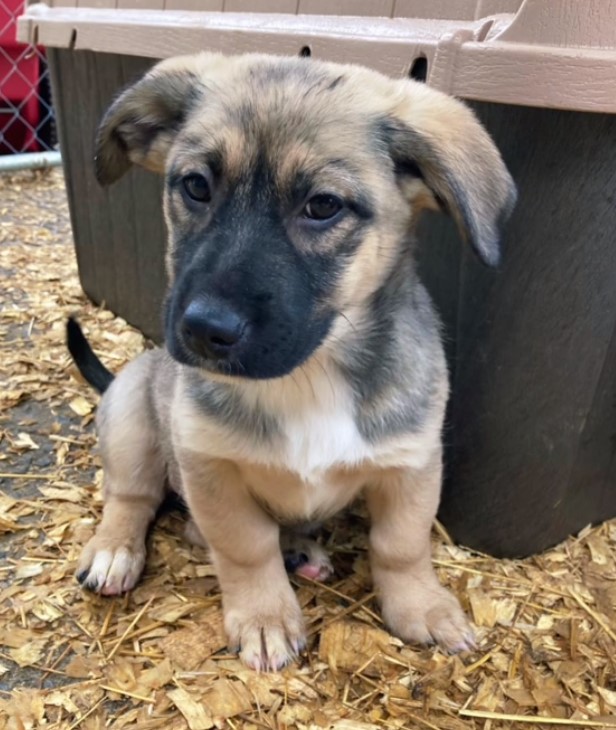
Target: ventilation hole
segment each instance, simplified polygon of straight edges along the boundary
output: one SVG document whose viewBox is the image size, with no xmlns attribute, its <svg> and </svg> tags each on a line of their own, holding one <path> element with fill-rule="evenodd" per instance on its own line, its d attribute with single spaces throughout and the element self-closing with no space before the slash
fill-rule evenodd
<svg viewBox="0 0 616 730">
<path fill-rule="evenodd" d="M 476 40 L 477 42 L 481 42 L 485 40 L 494 23 L 494 20 L 488 20 L 480 29 L 477 35 Z"/>
<path fill-rule="evenodd" d="M 311 57 L 311 48 L 308 46 L 304 46 L 300 49 L 299 56 L 302 57 Z"/>
<path fill-rule="evenodd" d="M 75 48 L 77 37 L 77 30 L 73 27 L 71 34 L 68 47 L 70 50 L 74 50 Z"/>
<path fill-rule="evenodd" d="M 411 78 L 421 82 L 425 82 L 427 78 L 428 66 L 427 58 L 424 56 L 418 56 L 413 62 L 411 66 L 409 74 Z"/>
</svg>

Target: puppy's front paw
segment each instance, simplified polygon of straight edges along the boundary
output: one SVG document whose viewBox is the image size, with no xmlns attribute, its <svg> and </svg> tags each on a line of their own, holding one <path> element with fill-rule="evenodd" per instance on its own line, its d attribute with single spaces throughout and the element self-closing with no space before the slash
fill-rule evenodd
<svg viewBox="0 0 616 730">
<path fill-rule="evenodd" d="M 76 573 L 77 580 L 86 588 L 106 596 L 118 595 L 130 590 L 135 586 L 144 568 L 146 555 L 145 545 L 141 545 L 131 542 L 119 542 L 111 537 L 107 538 L 95 535 L 86 545 L 82 553 Z"/>
<path fill-rule="evenodd" d="M 239 651 L 240 658 L 251 668 L 257 671 L 278 671 L 293 660 L 305 647 L 305 638 L 303 617 L 297 600 L 290 587 L 288 592 L 273 596 L 255 596 L 253 600 L 244 600 L 241 605 L 226 606 L 225 611 L 225 626 L 230 646 Z M 268 592 L 265 586 L 262 591 Z"/>
<path fill-rule="evenodd" d="M 427 585 L 417 584 L 411 586 L 395 595 L 384 595 L 382 602 L 383 617 L 390 630 L 405 641 L 427 644 L 436 643 L 447 652 L 456 653 L 476 648 L 474 633 L 458 601 L 453 594 L 435 582 Z"/>
</svg>

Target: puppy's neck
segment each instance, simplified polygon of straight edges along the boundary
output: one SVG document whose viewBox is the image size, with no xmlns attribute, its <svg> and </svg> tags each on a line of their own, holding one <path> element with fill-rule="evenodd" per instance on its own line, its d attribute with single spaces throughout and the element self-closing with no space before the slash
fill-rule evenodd
<svg viewBox="0 0 616 730">
<path fill-rule="evenodd" d="M 335 361 L 327 350 L 322 348 L 303 364 L 284 377 L 270 380 L 252 380 L 242 379 L 235 382 L 234 386 L 236 392 L 255 405 L 273 413 L 300 412 L 319 410 L 328 410 L 341 405 L 342 392 L 346 387 L 340 371 Z"/>
</svg>

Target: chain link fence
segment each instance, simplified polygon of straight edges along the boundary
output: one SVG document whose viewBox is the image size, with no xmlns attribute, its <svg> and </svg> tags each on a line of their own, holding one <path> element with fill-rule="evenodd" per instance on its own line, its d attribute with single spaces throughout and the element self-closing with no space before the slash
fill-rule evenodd
<svg viewBox="0 0 616 730">
<path fill-rule="evenodd" d="M 5 155 L 35 152 L 48 152 L 56 149 L 57 145 L 49 75 L 44 49 L 24 45 L 16 41 L 17 17 L 23 12 L 24 0 L 0 0 L 0 163 Z"/>
</svg>

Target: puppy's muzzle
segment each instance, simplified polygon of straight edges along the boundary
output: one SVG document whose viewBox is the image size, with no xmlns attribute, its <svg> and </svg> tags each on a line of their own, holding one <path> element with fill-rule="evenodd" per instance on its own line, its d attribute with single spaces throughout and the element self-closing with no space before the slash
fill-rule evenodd
<svg viewBox="0 0 616 730">
<path fill-rule="evenodd" d="M 187 307 L 182 318 L 181 325 L 182 338 L 186 348 L 201 358 L 212 359 L 223 359 L 230 358 L 239 348 L 246 336 L 248 327 L 248 322 L 227 304 L 222 301 L 207 297 L 195 299 Z"/>
</svg>

